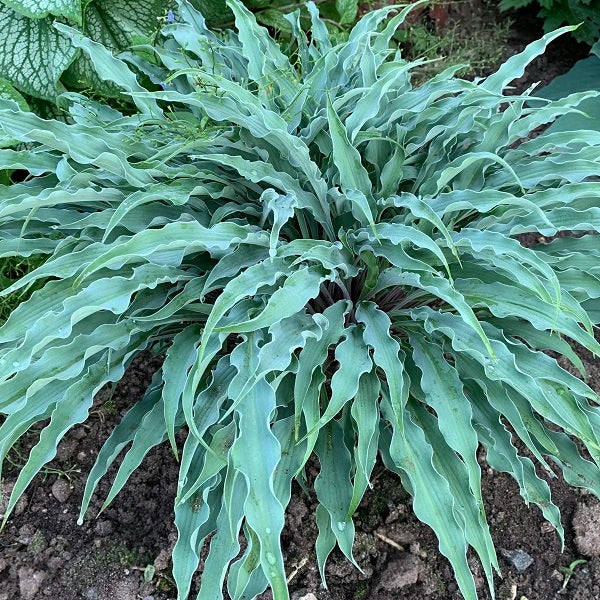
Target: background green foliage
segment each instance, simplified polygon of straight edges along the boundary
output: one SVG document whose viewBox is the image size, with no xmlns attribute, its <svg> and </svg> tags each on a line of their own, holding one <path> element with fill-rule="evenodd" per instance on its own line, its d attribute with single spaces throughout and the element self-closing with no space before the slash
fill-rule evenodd
<svg viewBox="0 0 600 600">
<path fill-rule="evenodd" d="M 292 31 L 289 21 L 285 19 L 284 15 L 301 8 L 300 21 L 305 28 L 310 24 L 310 18 L 305 6 L 307 2 L 294 2 L 290 0 L 245 0 L 244 4 L 255 13 L 257 21 L 266 26 L 271 27 L 280 32 L 289 35 Z M 355 21 L 359 4 L 359 0 L 321 0 L 317 4 L 325 23 L 330 29 L 339 30 Z M 233 13 L 227 8 L 225 0 L 196 0 L 195 5 L 207 16 L 207 20 L 211 23 L 211 16 L 214 24 L 223 25 L 233 25 Z M 373 0 L 368 0 L 365 4 L 370 4 Z"/>
<path fill-rule="evenodd" d="M 90 38 L 117 52 L 130 49 L 134 45 L 151 44 L 154 36 L 174 4 L 172 0 L 58 0 L 0 0 L 0 29 L 7 34 L 0 39 L 0 79 L 5 93 L 9 84 L 18 92 L 34 98 L 32 109 L 51 116 L 56 110 L 54 104 L 58 95 L 67 89 L 83 90 L 96 97 L 112 98 L 113 103 L 123 98 L 115 87 L 99 78 L 85 55 L 75 49 L 66 35 L 56 30 L 52 24 L 55 20 L 75 26 Z M 398 33 L 397 42 L 404 44 L 409 58 L 442 58 L 423 71 L 423 78 L 439 71 L 447 64 L 465 62 L 475 72 L 496 62 L 505 40 L 506 31 L 501 27 L 484 31 L 477 30 L 479 35 L 463 36 L 458 24 L 452 24 L 442 33 L 418 22 Z M 311 24 L 305 1 L 277 0 L 245 0 L 245 5 L 254 12 L 259 23 L 271 28 L 285 40 L 292 34 L 292 25 L 285 15 L 300 8 L 300 25 L 305 28 Z M 332 35 L 343 35 L 355 21 L 359 6 L 358 0 L 321 0 L 318 4 L 323 21 Z M 193 0 L 193 5 L 203 12 L 210 26 L 229 27 L 233 26 L 233 14 L 223 0 Z M 369 5 L 369 1 L 362 4 L 362 9 Z"/>
<path fill-rule="evenodd" d="M 0 30 L 4 33 L 0 39 L 0 77 L 22 93 L 51 102 L 65 89 L 85 89 L 93 94 L 107 97 L 119 95 L 116 90 L 97 76 L 88 59 L 73 47 L 67 35 L 56 30 L 52 24 L 56 19 L 78 27 L 86 36 L 115 51 L 129 49 L 132 45 L 150 42 L 169 11 L 174 5 L 173 0 L 23 0 L 0 0 Z M 303 4 L 282 0 L 248 0 L 247 5 L 256 11 L 259 21 L 289 35 L 292 28 L 283 15 Z M 338 29 L 353 22 L 357 14 L 358 0 L 329 0 L 320 4 L 329 26 Z M 195 0 L 194 4 L 202 11 L 211 25 L 228 26 L 233 25 L 233 15 L 223 0 Z M 305 26 L 309 21 L 308 13 L 304 10 L 301 19 Z"/>
<path fill-rule="evenodd" d="M 89 88 L 104 94 L 110 94 L 111 90 L 98 79 L 88 60 L 79 55 L 66 35 L 56 30 L 51 24 L 57 19 L 79 26 L 86 35 L 114 50 L 125 49 L 135 42 L 146 38 L 159 27 L 159 18 L 164 17 L 169 5 L 160 0 L 61 0 L 2 0 L 0 7 L 0 30 L 4 33 L 0 39 L 0 76 L 11 83 L 19 91 L 37 98 L 53 102 L 64 87 Z"/>
<path fill-rule="evenodd" d="M 564 24 L 582 25 L 571 34 L 578 40 L 591 45 L 600 38 L 600 0 L 501 0 L 499 7 L 503 10 L 515 9 L 530 5 L 534 2 L 540 6 L 539 14 L 544 20 L 544 31 L 551 31 Z"/>
</svg>

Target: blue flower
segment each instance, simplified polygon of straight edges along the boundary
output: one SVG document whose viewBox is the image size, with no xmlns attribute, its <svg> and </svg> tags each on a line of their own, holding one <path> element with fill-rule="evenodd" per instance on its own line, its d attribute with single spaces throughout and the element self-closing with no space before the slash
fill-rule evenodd
<svg viewBox="0 0 600 600">
<path fill-rule="evenodd" d="M 167 18 L 168 22 L 172 22 L 176 19 L 175 18 L 173 11 L 169 10 L 167 14 Z"/>
</svg>

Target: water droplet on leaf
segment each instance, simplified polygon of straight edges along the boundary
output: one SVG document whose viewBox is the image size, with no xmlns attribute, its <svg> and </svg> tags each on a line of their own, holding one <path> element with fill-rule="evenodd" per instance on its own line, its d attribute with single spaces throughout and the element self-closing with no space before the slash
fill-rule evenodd
<svg viewBox="0 0 600 600">
<path fill-rule="evenodd" d="M 495 363 L 492 359 L 486 358 L 484 361 L 484 367 L 486 371 L 494 373 L 493 372 L 495 371 L 496 367 Z"/>
<path fill-rule="evenodd" d="M 269 564 L 274 565 L 276 564 L 276 558 L 272 553 L 268 552 L 267 554 L 266 552 L 266 558 L 269 563 Z"/>
<path fill-rule="evenodd" d="M 339 531 L 344 531 L 346 527 L 346 523 L 342 521 L 341 521 L 337 523 L 337 527 Z"/>
</svg>

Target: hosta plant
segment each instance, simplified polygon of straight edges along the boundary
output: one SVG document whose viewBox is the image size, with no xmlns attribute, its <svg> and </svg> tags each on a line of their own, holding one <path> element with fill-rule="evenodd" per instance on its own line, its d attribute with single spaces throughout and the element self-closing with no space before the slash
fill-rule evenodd
<svg viewBox="0 0 600 600">
<path fill-rule="evenodd" d="M 174 511 L 179 537 L 173 551 L 173 572 L 181 600 L 188 597 L 203 545 L 210 545 L 199 587 L 199 599 L 221 598 L 224 581 L 231 599 L 252 598 L 270 586 L 276 600 L 288 598 L 281 534 L 294 479 L 318 499 L 316 555 L 320 571 L 336 545 L 353 563 L 354 513 L 368 487 L 377 457 L 401 478 L 418 517 L 434 530 L 466 600 L 475 600 L 476 591 L 466 554 L 471 547 L 479 557 L 491 588 L 498 565 L 485 514 L 478 451 L 483 447 L 488 465 L 513 476 L 525 501 L 536 504 L 562 537 L 559 513 L 532 459 L 550 475 L 556 467 L 570 484 L 600 493 L 600 418 L 596 393 L 552 357 L 563 354 L 584 374 L 571 342 L 599 354 L 594 332 L 600 291 L 599 132 L 585 131 L 529 139 L 529 132 L 569 111 L 591 94 L 581 93 L 553 102 L 525 95 L 503 95 L 507 87 L 560 31 L 533 43 L 484 80 L 464 81 L 450 68 L 418 87 L 411 87 L 411 71 L 420 63 L 407 63 L 388 43 L 410 9 L 368 12 L 342 44 L 333 45 L 313 3 L 306 4 L 313 20 L 309 39 L 300 29 L 298 13 L 288 16 L 296 43 L 290 60 L 238 0 L 228 0 L 236 19 L 236 32 L 212 33 L 199 12 L 182 0 L 173 22 L 166 25 L 150 63 L 147 49 L 128 60 L 163 83 L 164 90 L 146 91 L 125 61 L 64 25 L 58 29 L 91 58 L 100 78 L 119 86 L 138 108 L 129 116 L 79 95 L 65 94 L 73 123 L 44 120 L 6 99 L 0 107 L 0 128 L 29 149 L 0 151 L 0 168 L 29 171 L 21 183 L 0 187 L 0 256 L 45 257 L 44 263 L 2 292 L 7 294 L 46 282 L 15 310 L 0 330 L 0 459 L 31 427 L 44 427 L 15 483 L 4 519 L 71 427 L 86 420 L 99 388 L 120 379 L 135 356 L 148 348 L 166 357 L 143 399 L 133 405 L 102 447 L 86 484 L 80 518 L 84 519 L 97 483 L 124 452 L 104 507 L 111 502 L 152 447 L 169 442 L 179 460 L 180 476 Z M 553 235 L 568 233 L 548 243 L 524 247 L 519 234 Z M 313 482 L 304 466 L 313 456 L 319 471 Z"/>
</svg>

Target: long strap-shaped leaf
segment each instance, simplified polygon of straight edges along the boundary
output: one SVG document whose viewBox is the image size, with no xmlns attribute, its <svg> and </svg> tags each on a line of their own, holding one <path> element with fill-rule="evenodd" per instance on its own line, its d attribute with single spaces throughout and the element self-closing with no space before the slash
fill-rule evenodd
<svg viewBox="0 0 600 600">
<path fill-rule="evenodd" d="M 178 531 L 178 538 L 173 550 L 173 577 L 177 585 L 178 593 L 181 598 L 187 598 L 191 585 L 193 576 L 197 569 L 200 561 L 200 551 L 206 539 L 217 527 L 217 518 L 222 500 L 222 486 L 215 482 L 212 486 L 206 486 L 200 495 L 189 502 L 176 504 L 174 509 L 175 515 L 175 524 Z"/>
<path fill-rule="evenodd" d="M 393 433 L 389 451 L 390 456 L 398 469 L 402 470 L 410 482 L 411 492 L 413 496 L 413 509 L 419 520 L 429 525 L 438 536 L 440 552 L 449 559 L 455 574 L 458 585 L 466 600 L 477 600 L 476 588 L 466 559 L 467 545 L 463 529 L 457 520 L 453 510 L 453 496 L 447 480 L 435 469 L 433 462 L 433 451 L 422 428 L 414 422 L 409 411 L 405 410 L 402 431 L 396 425 L 392 425 Z M 393 423 L 397 419 L 391 415 L 391 406 L 387 415 Z"/>
<path fill-rule="evenodd" d="M 486 460 L 493 468 L 510 474 L 518 483 L 522 497 L 527 502 L 534 502 L 543 513 L 545 518 L 555 527 L 560 537 L 564 539 L 564 533 L 560 518 L 560 512 L 551 499 L 550 489 L 547 483 L 538 477 L 533 463 L 529 458 L 520 456 L 512 443 L 510 433 L 501 422 L 501 415 L 493 410 L 490 406 L 483 403 L 474 403 L 475 427 L 481 441 L 486 447 Z"/>
<path fill-rule="evenodd" d="M 501 93 L 510 82 L 522 76 L 527 65 L 535 58 L 543 53 L 549 43 L 561 35 L 574 30 L 578 26 L 567 26 L 558 29 L 529 44 L 522 52 L 511 57 L 501 65 L 501 67 L 493 74 L 487 77 L 480 85 L 483 89 L 488 90 L 493 93 Z"/>
<path fill-rule="evenodd" d="M 356 471 L 354 476 L 352 497 L 346 518 L 346 520 L 350 520 L 362 499 L 367 488 L 370 484 L 369 480 L 376 461 L 378 447 L 380 418 L 379 407 L 380 382 L 374 370 L 361 378 L 359 389 L 351 407 L 351 414 L 356 424 L 357 430 L 357 443 L 354 453 L 354 460 L 356 464 Z"/>
<path fill-rule="evenodd" d="M 111 52 L 104 46 L 84 36 L 78 31 L 61 23 L 55 22 L 54 27 L 61 32 L 69 36 L 71 42 L 75 47 L 83 49 L 92 61 L 97 74 L 102 80 L 113 82 L 128 92 L 135 92 L 144 91 L 143 87 L 139 84 L 135 75 L 129 68 L 125 62 L 113 56 Z M 162 117 L 162 112 L 156 101 L 133 98 L 141 113 L 157 118 Z"/>
<path fill-rule="evenodd" d="M 295 420 L 295 436 L 298 441 L 302 415 L 315 373 L 320 369 L 323 376 L 322 369 L 327 359 L 330 346 L 338 343 L 343 334 L 345 315 L 349 309 L 348 303 L 344 301 L 339 301 L 326 309 L 322 315 L 315 315 L 314 319 L 322 331 L 316 338 L 307 340 L 306 346 L 300 354 L 297 374 L 295 379 L 294 392 Z M 308 452 L 312 452 L 316 438 L 316 434 L 309 438 Z M 317 394 L 317 410 L 318 408 L 318 400 L 319 386 L 311 390 Z M 307 430 L 312 429 L 314 424 L 312 420 L 307 424 Z"/>
<path fill-rule="evenodd" d="M 363 334 L 364 341 L 373 349 L 373 362 L 384 372 L 389 390 L 391 405 L 397 425 L 401 431 L 404 415 L 404 407 L 407 401 L 409 389 L 404 376 L 404 363 L 405 355 L 398 342 L 392 334 L 391 327 L 391 322 L 387 314 L 377 308 L 375 304 L 370 302 L 363 302 L 356 309 L 356 319 L 366 325 Z"/>
<path fill-rule="evenodd" d="M 301 311 L 310 300 L 318 296 L 321 284 L 331 277 L 318 266 L 310 266 L 299 269 L 286 278 L 282 286 L 271 294 L 263 311 L 255 317 L 246 321 L 215 327 L 214 331 L 232 333 L 230 332 L 242 333 L 249 332 L 268 327 L 282 319 L 289 317 Z"/>
<path fill-rule="evenodd" d="M 319 501 L 329 514 L 331 529 L 340 548 L 346 557 L 359 568 L 352 554 L 352 547 L 354 542 L 355 528 L 352 519 L 347 519 L 348 511 L 353 495 L 353 486 L 350 478 L 351 464 L 351 455 L 344 440 L 344 431 L 339 421 L 333 420 L 328 423 L 321 429 L 315 450 L 320 462 L 321 468 L 314 484 L 316 494 Z"/>
<path fill-rule="evenodd" d="M 433 415 L 420 403 L 415 403 L 411 406 L 414 421 L 421 427 L 433 449 L 433 459 L 434 467 L 447 481 L 454 500 L 453 504 L 456 521 L 463 530 L 467 544 L 475 549 L 483 565 L 491 596 L 494 599 L 493 576 L 492 568 L 500 572 L 488 525 L 480 506 L 476 503 L 469 490 L 468 477 L 464 463 L 446 442 L 440 430 L 439 420 Z"/>
<path fill-rule="evenodd" d="M 331 378 L 331 393 L 326 408 L 318 422 L 308 431 L 305 437 L 308 437 L 320 429 L 338 414 L 346 404 L 356 396 L 359 390 L 359 383 L 362 375 L 371 371 L 373 366 L 368 347 L 364 342 L 361 328 L 351 324 L 343 333 L 345 340 L 337 345 L 335 352 L 335 358 L 339 366 Z"/>
<path fill-rule="evenodd" d="M 123 265 L 130 261 L 148 260 L 157 264 L 180 264 L 184 255 L 193 252 L 207 252 L 224 250 L 242 242 L 251 244 L 268 245 L 267 237 L 253 227 L 231 223 L 220 223 L 210 228 L 203 227 L 200 223 L 193 221 L 169 223 L 159 229 L 149 229 L 141 232 L 124 241 L 118 240 L 107 247 L 105 252 L 91 262 L 79 275 L 76 281 L 76 285 L 99 269 L 114 265 Z"/>
<path fill-rule="evenodd" d="M 260 543 L 260 560 L 273 593 L 274 600 L 285 600 L 289 599 L 280 541 L 280 537 L 284 522 L 284 508 L 274 493 L 273 482 L 273 473 L 281 458 L 281 450 L 279 442 L 270 429 L 271 414 L 276 404 L 275 393 L 271 385 L 263 379 L 254 387 L 237 407 L 236 412 L 239 416 L 239 434 L 231 450 L 231 454 L 234 466 L 245 478 L 248 489 L 244 510 L 248 524 L 256 534 Z M 250 334 L 247 340 L 240 345 L 232 355 L 232 364 L 241 370 L 240 382 L 256 369 L 258 336 Z M 242 356 L 246 355 L 242 364 L 237 361 Z M 230 394 L 236 392 L 230 387 Z M 257 448 L 261 449 L 260 453 L 255 452 Z"/>
<path fill-rule="evenodd" d="M 483 283 L 476 279 L 456 279 L 456 289 L 465 296 L 474 308 L 480 306 L 486 306 L 496 317 L 505 317 L 513 314 L 528 321 L 535 327 L 542 330 L 555 330 L 570 337 L 581 344 L 596 355 L 600 355 L 600 345 L 591 334 L 581 327 L 568 306 L 562 307 L 555 317 L 553 307 L 546 303 L 542 303 L 534 294 L 529 291 L 500 283 Z M 591 323 L 586 313 L 573 301 L 574 306 L 585 314 L 585 323 L 591 330 Z"/>
<path fill-rule="evenodd" d="M 373 210 L 372 185 L 367 172 L 362 164 L 359 152 L 350 142 L 345 128 L 328 97 L 327 112 L 333 149 L 332 157 L 335 165 L 339 172 L 341 189 L 347 194 L 351 191 L 352 210 L 356 217 L 374 230 L 375 224 Z"/>
<path fill-rule="evenodd" d="M 241 2 L 229 0 L 228 4 L 234 13 L 239 37 L 242 44 L 242 50 L 248 61 L 248 71 L 251 78 L 258 84 L 263 101 L 268 100 L 269 92 L 264 89 L 271 85 L 275 85 L 284 105 L 288 105 L 294 100 L 300 88 L 294 78 L 295 72 L 288 58 L 281 51 L 278 45 L 268 33 L 266 29 L 258 25 L 254 16 Z"/>
<path fill-rule="evenodd" d="M 83 422 L 87 417 L 97 391 L 107 382 L 120 380 L 124 372 L 123 360 L 127 357 L 128 352 L 124 351 L 114 356 L 116 360 L 111 368 L 107 370 L 106 361 L 101 359 L 89 366 L 78 380 L 72 383 L 66 391 L 61 401 L 57 403 L 51 415 L 50 422 L 42 431 L 38 443 L 34 446 L 25 465 L 20 471 L 11 494 L 2 523 L 3 527 L 15 506 L 17 501 L 34 477 L 45 464 L 55 457 L 58 443 L 69 429 L 77 423 Z"/>
<path fill-rule="evenodd" d="M 246 482 L 234 469 L 228 469 L 226 475 L 221 506 L 215 525 L 216 532 L 211 540 L 209 553 L 205 563 L 205 567 L 201 581 L 201 586 L 197 596 L 197 600 L 218 600 L 223 598 L 222 590 L 227 569 L 231 561 L 239 553 L 240 545 L 238 538 L 244 516 L 245 508 L 244 500 L 249 492 Z"/>
<path fill-rule="evenodd" d="M 173 284 L 184 277 L 181 271 L 169 268 L 165 269 L 151 265 L 143 265 L 133 271 L 132 276 L 104 278 L 95 281 L 74 295 L 69 286 L 62 286 L 62 295 L 58 289 L 53 289 L 51 309 L 44 312 L 38 304 L 39 318 L 28 320 L 28 327 L 24 337 L 12 350 L 2 353 L 0 364 L 11 364 L 15 361 L 19 363 L 15 368 L 22 370 L 29 364 L 33 356 L 52 343 L 60 343 L 72 336 L 78 323 L 100 311 L 109 311 L 115 315 L 123 314 L 130 305 L 133 294 L 145 288 L 152 288 L 168 282 Z M 6 327 L 4 336 L 13 338 L 16 332 Z M 47 327 L 51 321 L 52 327 Z"/>
<path fill-rule="evenodd" d="M 132 185 L 141 187 L 154 183 L 153 179 L 147 171 L 132 166 L 127 159 L 136 147 L 127 148 L 124 152 L 124 137 L 107 133 L 98 128 L 85 127 L 78 125 L 69 125 L 56 121 L 44 120 L 32 113 L 19 112 L 19 117 L 15 118 L 16 111 L 0 109 L 0 126 L 5 131 L 22 142 L 37 142 L 64 153 L 83 165 L 93 164 L 113 174 L 124 178 Z M 112 141 L 113 147 L 108 146 Z"/>
<path fill-rule="evenodd" d="M 178 454 L 177 446 L 175 440 L 175 421 L 180 405 L 180 400 L 184 390 L 188 371 L 194 362 L 197 355 L 197 344 L 199 343 L 201 330 L 199 325 L 190 325 L 181 331 L 174 339 L 172 344 L 167 352 L 163 366 L 163 373 L 164 385 L 162 393 L 166 431 L 174 453 L 177 458 Z"/>
<path fill-rule="evenodd" d="M 471 404 L 463 392 L 463 385 L 456 370 L 445 360 L 442 347 L 419 335 L 411 335 L 409 339 L 413 348 L 412 358 L 421 372 L 420 387 L 424 395 L 424 401 L 435 410 L 438 419 L 437 427 L 446 444 L 461 456 L 467 472 L 469 489 L 475 505 L 467 498 L 466 506 L 470 504 L 475 509 L 472 514 L 465 517 L 465 527 L 469 532 L 467 539 L 476 549 L 482 559 L 488 582 L 493 585 L 491 566 L 498 568 L 492 541 L 485 518 L 485 513 L 481 491 L 481 471 L 477 460 L 478 438 L 473 426 L 473 412 Z M 456 468 L 450 470 L 456 472 Z"/>
<path fill-rule="evenodd" d="M 135 403 L 113 430 L 98 454 L 86 481 L 78 522 L 81 525 L 93 494 L 101 478 L 107 473 L 110 466 L 127 444 L 133 440 L 145 415 L 153 408 L 160 399 L 160 394 L 152 393 L 148 390 L 140 401 Z"/>
<path fill-rule="evenodd" d="M 425 307 L 408 312 L 415 318 L 423 321 L 427 332 L 438 331 L 447 336 L 456 351 L 465 353 L 473 358 L 483 366 L 487 378 L 502 382 L 526 397 L 536 411 L 548 419 L 576 435 L 584 442 L 592 454 L 597 454 L 600 448 L 597 433 L 590 423 L 590 414 L 584 413 L 585 403 L 579 397 L 597 400 L 598 396 L 584 383 L 559 367 L 555 361 L 543 353 L 530 351 L 522 344 L 501 342 L 495 339 L 490 339 L 496 355 L 496 360 L 489 359 L 481 341 L 460 317 L 447 313 L 441 313 Z M 493 331 L 489 325 L 488 331 Z"/>
<path fill-rule="evenodd" d="M 417 273 L 403 272 L 399 269 L 395 268 L 390 268 L 384 272 L 386 284 L 406 285 L 425 290 L 434 296 L 442 299 L 456 309 L 466 324 L 475 331 L 484 344 L 490 356 L 494 357 L 494 350 L 481 324 L 474 313 L 471 307 L 464 297 L 445 277 L 433 276 L 428 273 Z"/>
</svg>

